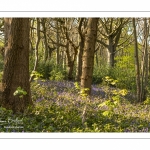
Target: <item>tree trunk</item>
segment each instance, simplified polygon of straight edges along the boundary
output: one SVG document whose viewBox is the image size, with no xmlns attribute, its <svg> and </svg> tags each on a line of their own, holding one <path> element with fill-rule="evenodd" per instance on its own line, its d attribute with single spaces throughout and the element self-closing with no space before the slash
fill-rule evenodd
<svg viewBox="0 0 150 150">
<path fill-rule="evenodd" d="M 38 70 L 37 69 L 38 61 L 38 49 L 40 41 L 40 23 L 38 17 L 37 20 L 37 35 L 36 39 L 35 52 L 35 60 L 34 71 Z"/>
<path fill-rule="evenodd" d="M 89 18 L 88 21 L 87 27 L 87 31 L 85 35 L 85 41 L 83 55 L 82 73 L 81 80 L 81 90 L 84 90 L 85 93 L 89 95 L 91 92 L 92 77 L 93 73 L 94 60 L 94 56 L 95 46 L 97 35 L 97 27 L 98 19 L 96 18 Z"/>
<path fill-rule="evenodd" d="M 56 20 L 56 26 L 57 30 L 56 37 L 57 43 L 56 48 L 57 46 L 56 51 L 56 65 L 59 65 L 60 61 L 60 57 L 59 46 L 59 31 L 58 20 Z"/>
<path fill-rule="evenodd" d="M 39 57 L 38 54 L 38 49 L 40 41 L 40 23 L 38 17 L 37 19 L 37 34 L 35 35 L 37 35 L 36 39 L 35 52 L 35 58 L 34 67 L 33 71 L 36 71 L 37 70 L 38 62 L 39 58 L 37 57 Z M 30 82 L 32 82 L 32 81 L 34 77 L 35 76 L 31 76 L 30 78 Z"/>
<path fill-rule="evenodd" d="M 69 63 L 68 61 L 68 80 L 71 80 L 69 81 L 73 80 L 73 71 L 74 65 L 74 61 L 70 61 Z"/>
<path fill-rule="evenodd" d="M 111 38 L 110 37 L 108 43 L 107 56 L 107 63 L 109 67 L 114 67 L 114 65 L 115 61 L 114 63 L 115 53 L 116 49 L 114 48 L 113 39 Z"/>
<path fill-rule="evenodd" d="M 11 21 L 11 19 L 9 18 L 4 18 L 4 37 L 5 35 L 4 44 L 4 48 L 5 46 L 4 53 L 4 60 L 5 62 L 5 58 L 7 54 L 7 50 L 6 48 L 8 45 L 8 37 L 10 33 L 10 29 L 11 25 L 10 27 Z"/>
<path fill-rule="evenodd" d="M 135 47 L 134 45 L 135 53 L 135 63 L 136 77 L 136 81 L 137 95 L 137 101 L 140 102 L 141 100 L 140 96 L 141 94 L 141 90 L 140 75 L 139 63 L 138 52 L 138 47 L 137 38 L 136 27 L 135 22 L 135 18 L 133 18 L 133 25 L 134 35 L 134 39 L 135 43 L 134 41 Z"/>
<path fill-rule="evenodd" d="M 46 19 L 44 18 L 42 19 L 42 23 L 44 38 L 44 47 L 45 45 L 44 54 L 44 61 L 46 62 L 48 58 L 48 46 L 47 41 L 46 28 Z M 38 31 L 40 35 L 40 28 L 39 29 L 40 25 L 37 26 L 39 26 L 37 30 L 38 30 L 37 33 Z M 39 34 L 39 37 L 36 38 L 40 39 L 40 36 Z M 40 24 L 39 22 L 38 24 Z"/>
<path fill-rule="evenodd" d="M 98 52 L 96 50 L 95 54 L 96 64 L 97 68 L 99 65 L 99 58 L 98 60 L 99 56 L 98 58 Z"/>
<path fill-rule="evenodd" d="M 66 49 L 67 63 L 67 68 L 68 80 L 72 80 L 73 78 L 73 71 L 74 63 L 71 58 L 69 51 L 69 43 L 67 43 Z"/>
<path fill-rule="evenodd" d="M 34 52 L 33 54 L 34 50 L 33 44 L 34 34 L 35 36 L 34 31 L 34 25 L 35 19 L 30 19 L 30 37 L 29 44 L 30 42 L 29 47 L 30 56 L 33 57 L 33 56 Z"/>
<path fill-rule="evenodd" d="M 66 54 L 64 50 L 62 50 L 62 62 L 63 68 L 65 71 L 66 67 Z"/>
<path fill-rule="evenodd" d="M 141 73 L 142 71 L 141 75 L 142 73 L 141 78 L 141 93 L 140 98 L 142 101 L 146 100 L 147 92 L 148 75 L 148 69 L 149 71 L 148 64 L 148 56 L 149 58 L 148 48 L 147 39 L 148 41 L 147 37 L 148 39 L 148 34 L 147 19 L 145 18 L 143 19 L 144 23 L 144 28 L 143 26 L 144 30 L 144 37 L 143 35 L 144 39 L 143 52 L 143 56 L 141 64 Z"/>
<path fill-rule="evenodd" d="M 82 69 L 82 60 L 84 45 L 84 40 L 82 37 L 79 43 L 79 49 L 77 59 L 77 68 L 76 77 L 76 81 L 81 81 Z"/>
<path fill-rule="evenodd" d="M 24 112 L 25 109 L 31 104 L 32 104 L 30 91 L 29 74 L 29 19 L 27 18 L 14 18 L 10 19 L 7 19 L 9 20 L 4 22 L 10 24 L 10 31 L 8 35 L 8 40 L 7 53 L 4 64 L 4 71 L 2 83 L 3 89 L 1 105 L 4 107 L 8 109 L 12 109 L 14 113 L 20 112 Z M 14 96 L 14 93 L 18 87 L 22 87 L 20 88 L 27 92 L 27 94 L 22 97 L 21 99 L 19 95 Z"/>
</svg>

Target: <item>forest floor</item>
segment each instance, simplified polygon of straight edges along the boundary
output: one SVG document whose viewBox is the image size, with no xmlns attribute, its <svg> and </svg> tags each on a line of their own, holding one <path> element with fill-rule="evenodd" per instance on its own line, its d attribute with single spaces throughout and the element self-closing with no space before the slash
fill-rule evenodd
<svg viewBox="0 0 150 150">
<path fill-rule="evenodd" d="M 0 108 L 0 118 L 10 118 L 13 120 L 18 119 L 22 120 L 23 124 L 22 123 L 23 128 L 17 129 L 7 129 L 3 127 L 7 125 L 7 123 L 0 125 L 0 132 L 150 132 L 150 106 L 142 103 L 133 103 L 134 101 L 130 99 L 130 94 L 123 89 L 99 85 L 92 85 L 92 92 L 91 96 L 86 96 L 81 94 L 79 87 L 74 82 L 64 81 L 37 80 L 31 83 L 31 93 L 34 104 L 34 108 L 30 108 L 23 114 L 15 115 L 10 111 Z M 15 126 L 14 122 L 12 122 L 8 125 Z"/>
<path fill-rule="evenodd" d="M 80 94 L 79 89 L 77 89 L 74 82 L 64 81 L 52 81 L 49 80 L 45 81 L 39 81 L 32 83 L 31 90 L 32 88 L 32 95 L 34 100 L 37 107 L 41 106 L 44 103 L 45 106 L 55 104 L 57 108 L 60 112 L 58 112 L 59 115 L 54 119 L 58 119 L 62 127 L 59 127 L 58 131 L 69 132 L 75 131 L 84 132 L 148 132 L 150 129 L 150 105 L 146 105 L 139 103 L 135 103 L 134 97 L 131 92 L 127 92 L 123 89 L 99 85 L 92 85 L 92 89 L 91 93 L 92 93 L 90 97 L 85 97 Z M 79 123 L 83 121 L 84 116 L 85 118 L 85 125 L 83 128 L 83 123 L 81 124 Z M 63 109 L 63 114 L 61 110 L 59 109 Z M 86 105 L 86 109 L 84 113 L 84 111 Z M 70 114 L 74 113 L 73 116 Z M 63 127 L 65 125 L 66 123 L 66 127 Z M 85 113 L 85 116 L 82 115 Z"/>
</svg>

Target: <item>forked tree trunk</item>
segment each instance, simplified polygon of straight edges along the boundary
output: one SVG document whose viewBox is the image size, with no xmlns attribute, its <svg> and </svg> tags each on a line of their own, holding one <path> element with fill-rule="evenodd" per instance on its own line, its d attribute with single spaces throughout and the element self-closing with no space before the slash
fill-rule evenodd
<svg viewBox="0 0 150 150">
<path fill-rule="evenodd" d="M 2 84 L 3 88 L 1 105 L 6 108 L 8 109 L 12 109 L 14 113 L 20 112 L 24 112 L 25 109 L 31 104 L 32 104 L 30 91 L 29 74 L 29 19 L 27 18 L 14 18 L 6 20 L 5 19 L 5 23 L 10 25 L 10 31 L 8 35 L 8 46 L 6 47 L 7 53 L 5 59 L 4 66 L 4 70 Z M 24 90 L 28 93 L 21 98 L 20 99 L 19 95 L 13 96 L 14 93 L 18 87 L 20 87 Z"/>
<path fill-rule="evenodd" d="M 87 94 L 90 94 L 91 92 L 92 77 L 93 73 L 94 60 L 94 56 L 95 46 L 97 35 L 97 27 L 98 19 L 96 18 L 89 18 L 88 20 L 87 29 L 87 33 L 85 35 L 85 41 L 83 55 L 82 73 L 81 80 L 81 90 L 83 90 L 88 89 L 84 92 Z"/>
</svg>

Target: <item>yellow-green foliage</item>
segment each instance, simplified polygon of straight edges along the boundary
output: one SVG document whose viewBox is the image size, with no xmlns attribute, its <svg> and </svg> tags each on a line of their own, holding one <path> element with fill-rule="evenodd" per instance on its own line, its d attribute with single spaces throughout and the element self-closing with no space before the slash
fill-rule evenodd
<svg viewBox="0 0 150 150">
<path fill-rule="evenodd" d="M 103 79 L 107 84 L 108 85 L 112 84 L 110 85 L 116 85 L 117 82 L 118 84 L 118 80 L 115 80 L 108 76 L 107 76 Z"/>
<path fill-rule="evenodd" d="M 29 76 L 34 77 L 34 80 L 37 80 L 43 77 L 43 75 L 36 71 L 32 71 L 31 75 Z"/>
<path fill-rule="evenodd" d="M 27 92 L 19 86 L 16 90 L 13 95 L 15 96 L 19 96 L 19 98 L 23 98 L 24 95 L 27 95 Z"/>
<path fill-rule="evenodd" d="M 61 71 L 53 70 L 50 72 L 50 78 L 48 79 L 53 80 L 60 81 L 64 80 L 65 77 Z"/>
</svg>

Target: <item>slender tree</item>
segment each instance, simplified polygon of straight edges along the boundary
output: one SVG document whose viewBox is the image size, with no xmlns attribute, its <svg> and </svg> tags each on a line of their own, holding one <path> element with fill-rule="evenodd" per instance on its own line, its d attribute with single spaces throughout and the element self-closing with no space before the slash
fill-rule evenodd
<svg viewBox="0 0 150 150">
<path fill-rule="evenodd" d="M 37 25 L 36 29 L 37 31 L 36 38 L 35 51 L 35 58 L 34 67 L 33 71 L 37 71 L 37 69 L 39 58 L 39 50 L 40 36 L 40 21 L 38 17 L 37 19 Z M 33 80 L 34 76 L 31 76 L 30 78 L 30 82 Z"/>
<path fill-rule="evenodd" d="M 137 95 L 137 101 L 141 101 L 140 97 L 141 93 L 141 89 L 140 74 L 139 62 L 138 49 L 137 34 L 136 29 L 135 18 L 133 18 L 133 25 L 134 35 L 134 39 L 135 43 L 134 41 L 135 47 L 134 45 L 135 53 L 135 63 L 136 77 L 136 81 Z"/>
<path fill-rule="evenodd" d="M 55 25 L 56 23 L 56 29 L 57 27 L 56 31 L 57 29 L 56 34 L 57 47 L 56 50 L 56 64 L 59 65 L 60 63 L 60 47 L 58 43 L 59 43 L 59 23 L 57 19 L 56 21 Z"/>
<path fill-rule="evenodd" d="M 44 43 L 44 61 L 46 62 L 48 58 L 48 47 L 47 38 L 47 34 L 46 29 L 47 31 L 46 26 L 46 18 L 42 18 L 41 20 L 41 24 L 43 29 Z M 37 38 L 40 43 L 40 24 L 38 21 L 38 27 L 37 31 L 38 33 L 38 37 Z"/>
<path fill-rule="evenodd" d="M 148 39 L 148 33 L 149 35 L 148 27 L 147 18 L 143 18 L 144 25 L 143 26 L 144 29 L 143 33 L 144 31 L 143 35 L 144 39 L 143 40 L 143 44 L 142 53 L 143 51 L 141 66 L 141 93 L 140 97 L 141 101 L 147 100 L 146 99 L 147 92 L 148 76 L 149 72 L 148 69 L 149 71 L 148 64 L 148 59 L 149 55 L 148 50 L 148 41 L 147 43 Z"/>
<path fill-rule="evenodd" d="M 81 28 L 84 26 L 82 26 L 84 19 L 85 18 L 80 18 L 79 23 L 78 30 L 79 34 L 78 39 L 79 46 L 77 58 L 77 62 L 76 77 L 76 81 L 81 81 L 82 69 L 82 59 L 84 46 L 85 34 L 84 29 L 85 31 L 85 26 L 83 31 Z"/>
</svg>

